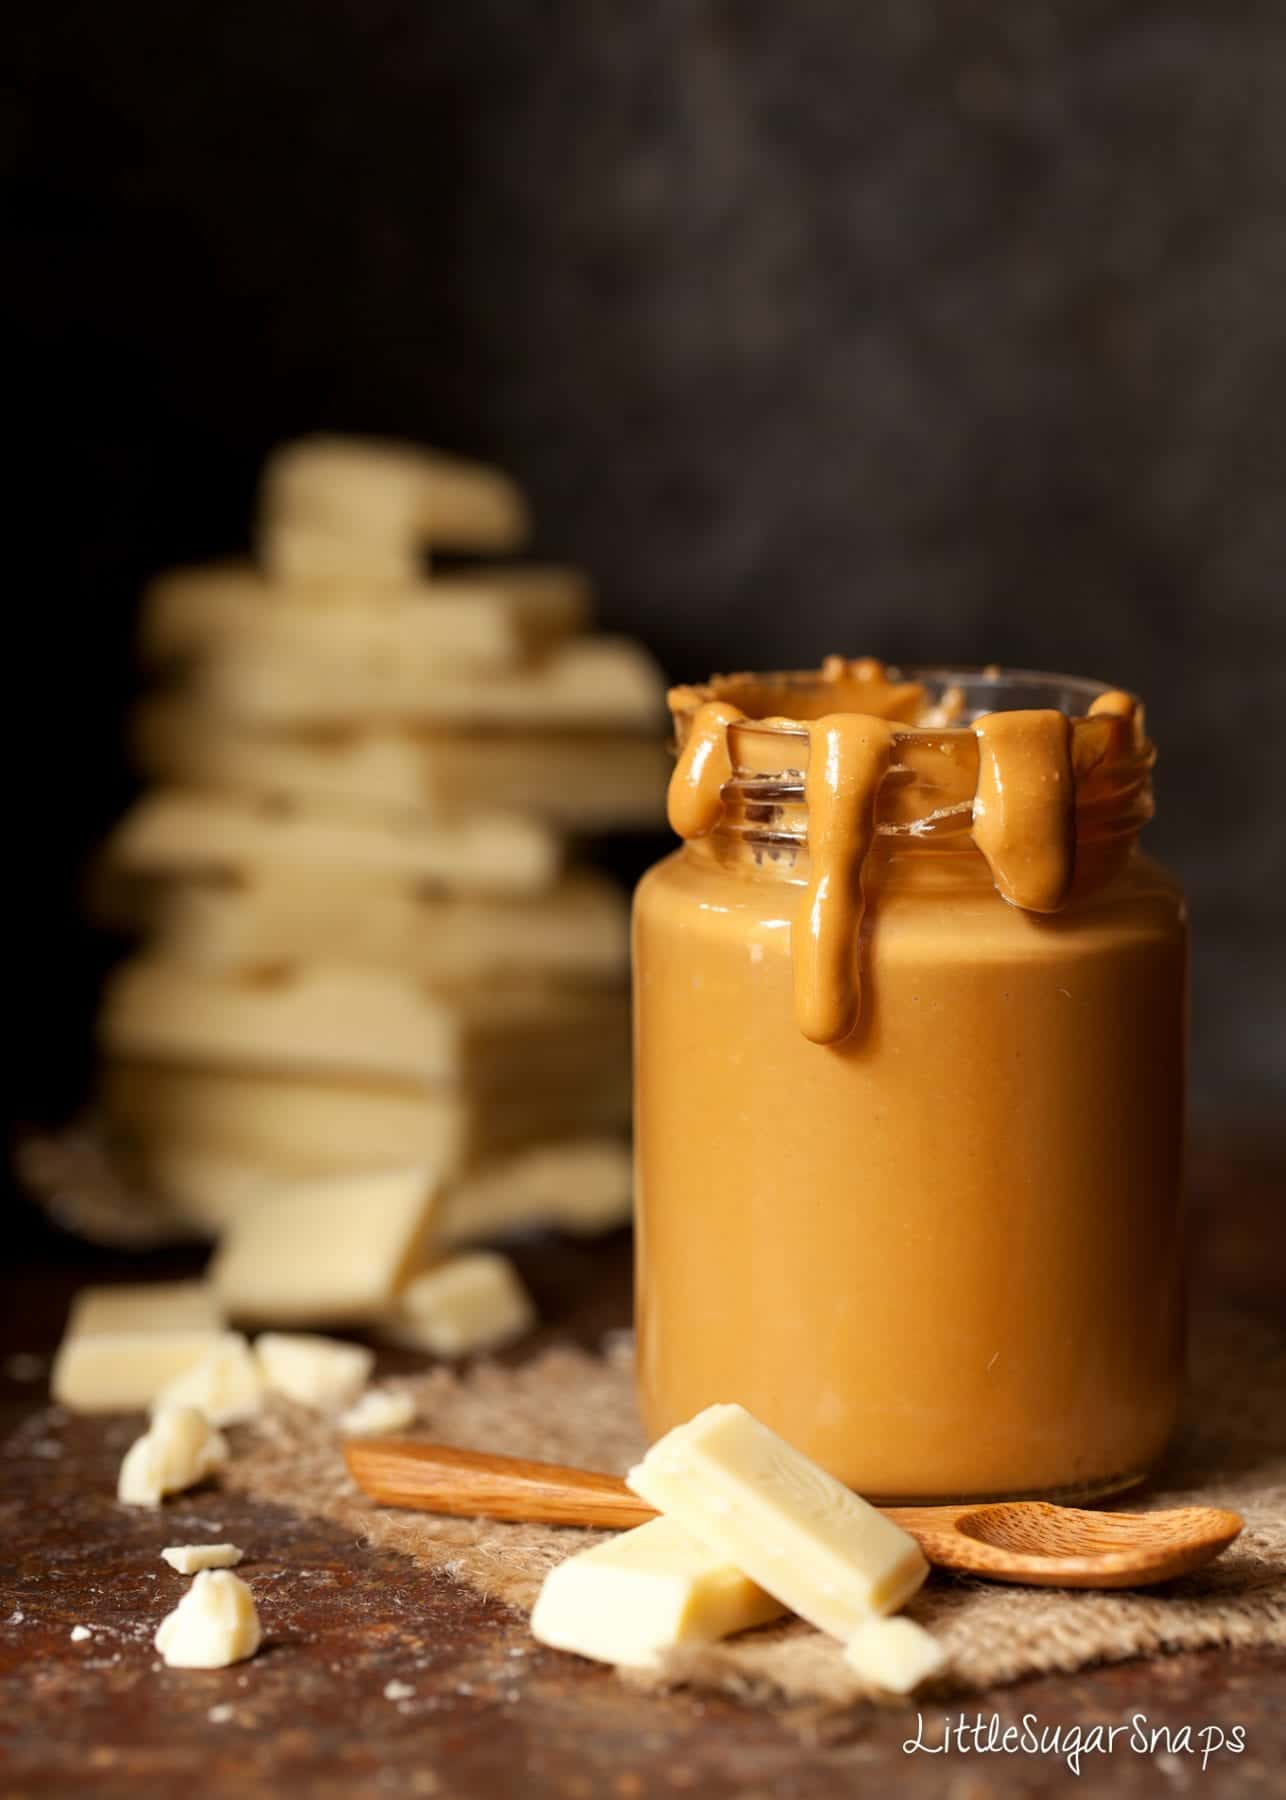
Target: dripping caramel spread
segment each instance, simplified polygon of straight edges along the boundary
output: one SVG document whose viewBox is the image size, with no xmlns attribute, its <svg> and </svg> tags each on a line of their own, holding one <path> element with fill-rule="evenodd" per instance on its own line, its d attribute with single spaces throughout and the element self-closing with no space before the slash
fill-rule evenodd
<svg viewBox="0 0 1286 1800">
<path fill-rule="evenodd" d="M 815 1043 L 833 1043 L 849 1035 L 857 1023 L 864 869 L 874 844 L 881 791 L 890 774 L 914 775 L 914 762 L 898 758 L 898 748 L 915 738 L 950 759 L 959 813 L 971 778 L 974 786 L 968 806 L 971 834 L 1003 899 L 1038 914 L 1058 911 L 1071 891 L 1075 866 L 1077 785 L 1126 755 L 1147 767 L 1150 760 L 1134 726 L 1141 715 L 1134 698 L 1116 689 L 1102 692 L 1081 721 L 1052 708 L 986 712 L 964 730 L 949 731 L 965 709 L 963 688 L 953 682 L 933 701 L 922 683 L 895 678 L 876 660 L 829 657 L 815 676 L 717 677 L 705 688 L 679 687 L 669 694 L 682 742 L 669 793 L 670 826 L 685 840 L 706 837 L 720 821 L 734 768 L 733 725 L 756 727 L 743 706 L 761 710 L 758 728 L 798 742 L 808 816 L 807 844 L 810 872 L 795 924 L 794 962 L 796 1013 L 801 1031 Z M 952 810 L 939 807 L 922 824 L 928 827 Z M 926 732 L 950 732 L 936 745 Z M 1073 767 L 1078 724 L 1080 756 Z"/>
<path fill-rule="evenodd" d="M 1173 1421 L 1182 1345 L 1178 1209 L 1184 1070 L 1186 941 L 1181 892 L 1136 843 L 1151 812 L 1152 748 L 1135 698 L 1100 684 L 989 669 L 900 673 L 872 660 L 831 659 L 810 674 L 723 677 L 670 694 L 679 750 L 669 816 L 684 845 L 643 879 L 634 908 L 639 1376 L 645 1422 L 658 1435 L 714 1402 L 738 1401 L 858 1490 L 887 1500 L 1107 1492 L 1140 1477 L 1161 1450 Z"/>
</svg>

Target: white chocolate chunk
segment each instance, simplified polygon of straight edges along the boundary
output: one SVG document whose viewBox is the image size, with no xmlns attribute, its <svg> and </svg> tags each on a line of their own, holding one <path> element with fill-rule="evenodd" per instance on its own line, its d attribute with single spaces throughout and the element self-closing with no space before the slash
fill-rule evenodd
<svg viewBox="0 0 1286 1800">
<path fill-rule="evenodd" d="M 185 1216 L 217 1232 L 248 1203 L 255 1182 L 430 1162 L 447 1179 L 518 1146 L 564 1138 L 573 1133 L 616 1129 L 629 1122 L 629 1069 L 623 1057 L 600 1055 L 601 1068 L 583 1077 L 572 1068 L 545 1072 L 533 1063 L 521 1084 L 490 1092 L 362 1082 L 129 1062 L 107 1064 L 102 1073 L 101 1098 L 105 1114 L 139 1156 L 153 1185 Z"/>
<path fill-rule="evenodd" d="M 419 732 L 388 723 L 318 733 L 248 726 L 234 716 L 167 693 L 146 701 L 133 720 L 133 755 L 142 772 L 160 783 L 223 790 L 260 799 L 312 802 L 340 811 L 406 820 L 457 820 L 471 813 L 532 814 L 564 829 L 585 831 L 655 825 L 662 819 L 669 754 L 661 739 L 639 734 Z M 413 671 L 403 666 L 401 676 L 409 695 L 417 691 Z"/>
<path fill-rule="evenodd" d="M 244 1552 L 234 1544 L 217 1544 L 187 1545 L 166 1547 L 161 1552 L 162 1559 L 172 1568 L 183 1575 L 193 1575 L 204 1570 L 234 1567 L 242 1561 Z"/>
<path fill-rule="evenodd" d="M 577 570 L 557 566 L 481 565 L 449 575 L 379 586 L 357 579 L 273 583 L 246 561 L 170 569 L 150 583 L 143 599 L 140 633 L 142 655 L 151 664 L 183 662 L 223 648 L 268 651 L 306 646 L 310 653 L 333 661 L 410 659 L 424 666 L 498 668 L 523 662 L 589 623 L 590 597 L 587 579 Z"/>
<path fill-rule="evenodd" d="M 341 1431 L 349 1435 L 377 1435 L 394 1434 L 403 1430 L 415 1420 L 417 1410 L 415 1401 L 410 1394 L 400 1390 L 371 1388 L 337 1420 Z"/>
<path fill-rule="evenodd" d="M 914 1539 L 737 1404 L 714 1405 L 660 1439 L 626 1478 L 630 1487 L 818 1628 L 846 1641 L 871 1615 L 895 1612 L 925 1580 L 928 1564 Z"/>
<path fill-rule="evenodd" d="M 457 1256 L 428 1269 L 409 1284 L 383 1322 L 380 1333 L 392 1342 L 447 1358 L 493 1350 L 521 1336 L 537 1322 L 534 1307 L 510 1261 L 489 1251 Z"/>
<path fill-rule="evenodd" d="M 224 1568 L 199 1572 L 176 1608 L 162 1621 L 155 1635 L 155 1647 L 170 1667 L 213 1669 L 226 1667 L 251 1657 L 261 1644 L 262 1632 L 253 1595 L 245 1582 Z"/>
<path fill-rule="evenodd" d="M 909 1618 L 872 1619 L 859 1626 L 847 1644 L 844 1654 L 847 1664 L 866 1681 L 890 1693 L 907 1694 L 946 1665 L 946 1655 L 932 1635 Z"/>
<path fill-rule="evenodd" d="M 425 670 L 410 681 L 400 670 L 365 671 L 359 666 L 332 666 L 298 651 L 268 653 L 229 649 L 209 655 L 194 672 L 193 692 L 202 705 L 261 727 L 345 728 L 394 722 L 430 728 L 661 733 L 665 687 L 657 665 L 641 646 L 626 638 L 589 637 L 569 640 L 532 665 L 486 674 L 447 669 Z"/>
<path fill-rule="evenodd" d="M 321 1336 L 306 1334 L 264 1333 L 257 1338 L 255 1348 L 268 1387 L 298 1403 L 320 1410 L 339 1410 L 352 1404 L 367 1382 L 374 1365 L 374 1354 L 369 1348 Z"/>
<path fill-rule="evenodd" d="M 54 1399 L 71 1410 L 83 1412 L 133 1411 L 149 1407 L 159 1393 L 170 1383 L 221 1350 L 230 1334 L 205 1328 L 201 1330 L 139 1330 L 75 1336 L 63 1341 L 54 1360 L 50 1386 Z"/>
<path fill-rule="evenodd" d="M 438 1184 L 431 1169 L 424 1165 L 279 1185 L 233 1217 L 212 1262 L 211 1277 L 230 1316 L 281 1325 L 361 1324 L 380 1316 L 422 1261 L 438 1197 Z"/>
<path fill-rule="evenodd" d="M 221 1433 L 213 1428 L 203 1413 L 193 1407 L 177 1407 L 158 1414 L 147 1432 L 130 1447 L 121 1465 L 118 1481 L 118 1497 L 123 1504 L 156 1507 L 165 1495 L 191 1488 L 227 1461 L 228 1446 Z"/>
<path fill-rule="evenodd" d="M 622 1067 L 627 1059 L 627 1006 L 623 993 L 556 987 L 548 982 L 510 983 L 495 989 L 434 994 L 413 978 L 391 971 L 344 964 L 288 963 L 255 972 L 213 970 L 154 955 L 140 955 L 119 966 L 108 985 L 98 1025 L 107 1049 L 117 1055 L 317 1075 L 412 1083 L 475 1083 L 499 1086 L 533 1066 L 578 1070 L 614 1056 Z"/>
<path fill-rule="evenodd" d="M 93 1286 L 79 1290 L 73 1300 L 65 1332 L 66 1337 L 111 1335 L 125 1333 L 219 1330 L 224 1322 L 213 1288 L 205 1281 Z"/>
<path fill-rule="evenodd" d="M 71 1629 L 70 1638 L 72 1642 L 81 1642 L 89 1640 L 92 1636 L 92 1629 L 82 1624 L 77 1624 Z"/>
<path fill-rule="evenodd" d="M 786 1609 L 733 1566 L 664 1516 L 609 1539 L 569 1558 L 546 1576 L 530 1619 L 534 1637 L 553 1647 L 623 1666 L 649 1666 L 665 1650 L 684 1643 L 710 1641 L 777 1619 Z"/>
<path fill-rule="evenodd" d="M 577 1235 L 594 1235 L 628 1222 L 632 1215 L 632 1157 L 628 1146 L 617 1140 L 589 1138 L 530 1148 L 466 1176 L 447 1188 L 434 1239 L 447 1248 L 539 1226 L 556 1228 Z"/>
<path fill-rule="evenodd" d="M 620 891 L 603 877 L 581 870 L 567 876 L 546 891 L 523 898 L 416 892 L 405 882 L 376 875 L 327 878 L 323 883 L 296 870 L 274 867 L 236 885 L 191 881 L 166 882 L 154 890 L 151 916 L 142 921 L 169 956 L 214 967 L 256 966 L 289 960 L 344 961 L 400 971 L 405 977 L 437 982 L 480 983 L 511 975 L 609 978 L 622 974 L 628 963 L 628 908 Z"/>
<path fill-rule="evenodd" d="M 281 581 L 324 579 L 349 573 L 378 579 L 413 573 L 420 547 L 507 551 L 519 546 L 527 534 L 529 520 L 525 497 L 509 477 L 493 467 L 399 442 L 319 434 L 283 444 L 266 460 L 261 481 L 258 549 L 268 571 Z"/>
<path fill-rule="evenodd" d="M 333 809 L 318 801 L 284 803 L 174 788 L 156 788 L 139 800 L 118 825 L 107 846 L 108 868 L 144 875 L 241 875 L 277 866 L 327 875 L 360 871 L 411 882 L 432 881 L 470 892 L 521 894 L 542 891 L 556 878 L 561 857 L 560 841 L 552 828 L 513 814 L 478 816 L 451 822 L 353 816 L 350 808 Z"/>
<path fill-rule="evenodd" d="M 246 1339 L 238 1333 L 226 1333 L 203 1359 L 166 1384 L 152 1403 L 153 1412 L 176 1406 L 195 1406 L 215 1425 L 220 1426 L 247 1421 L 262 1412 L 264 1389 L 262 1373 Z"/>
</svg>

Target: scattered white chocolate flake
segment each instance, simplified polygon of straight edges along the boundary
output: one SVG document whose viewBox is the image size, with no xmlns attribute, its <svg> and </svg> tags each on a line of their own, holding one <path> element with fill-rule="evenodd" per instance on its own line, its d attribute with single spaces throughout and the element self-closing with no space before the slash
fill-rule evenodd
<svg viewBox="0 0 1286 1800">
<path fill-rule="evenodd" d="M 260 1645 L 262 1633 L 253 1595 L 246 1583 L 226 1569 L 200 1571 L 175 1609 L 163 1620 L 156 1633 L 154 1643 L 168 1666 L 189 1668 L 224 1668 L 252 1656 Z"/>
<path fill-rule="evenodd" d="M 77 1624 L 70 1630 L 70 1638 L 72 1642 L 82 1642 L 92 1638 L 91 1629 L 82 1624 Z"/>
<path fill-rule="evenodd" d="M 207 1715 L 209 1722 L 219 1724 L 231 1721 L 235 1716 L 235 1710 L 230 1704 L 224 1703 L 213 1706 L 209 1709 Z"/>
<path fill-rule="evenodd" d="M 410 1394 L 403 1391 L 374 1388 L 363 1394 L 356 1403 L 340 1416 L 338 1423 L 341 1430 L 350 1435 L 379 1435 L 398 1432 L 413 1422 L 416 1415 L 416 1403 Z"/>
<path fill-rule="evenodd" d="M 406 1700 L 414 1696 L 416 1690 L 413 1686 L 396 1679 L 388 1681 L 383 1690 L 384 1698 L 394 1702 Z"/>
<path fill-rule="evenodd" d="M 217 1544 L 173 1546 L 162 1549 L 161 1555 L 171 1568 L 184 1575 L 193 1575 L 203 1570 L 234 1567 L 241 1562 L 244 1553 L 239 1547 L 226 1543 Z"/>
<path fill-rule="evenodd" d="M 229 1453 L 226 1441 L 197 1408 L 181 1407 L 157 1415 L 147 1433 L 130 1447 L 121 1465 L 118 1481 L 118 1497 L 124 1504 L 157 1507 L 165 1495 L 191 1487 L 226 1462 Z"/>
</svg>

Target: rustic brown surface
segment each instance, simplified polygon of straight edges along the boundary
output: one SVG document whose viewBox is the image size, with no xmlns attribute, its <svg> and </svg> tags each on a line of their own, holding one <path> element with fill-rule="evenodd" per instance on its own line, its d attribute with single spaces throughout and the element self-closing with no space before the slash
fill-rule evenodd
<svg viewBox="0 0 1286 1800">
<path fill-rule="evenodd" d="M 1143 1712 L 1151 1729 L 1245 1728 L 1242 1755 L 1165 1753 L 1087 1756 L 1078 1785 L 1061 1760 L 1022 1755 L 904 1754 L 915 1713 L 862 1710 L 820 1733 L 806 1711 L 782 1718 L 712 1698 L 636 1696 L 609 1672 L 533 1645 L 521 1618 L 336 1530 L 211 1490 L 184 1497 L 158 1516 L 119 1509 L 112 1498 L 115 1469 L 135 1422 L 78 1420 L 47 1411 L 41 1369 L 3 1361 L 0 1403 L 0 1794 L 263 1794 L 614 1797 L 635 1800 L 680 1794 L 809 1800 L 849 1791 L 969 1800 L 1081 1790 L 1109 1796 L 1281 1794 L 1286 1753 L 1286 1657 L 1258 1652 L 1187 1655 L 1027 1683 L 970 1701 L 967 1714 L 1014 1724 L 1035 1713 L 1042 1728 L 1120 1724 Z M 1280 1308 L 1286 1297 L 1279 1154 L 1200 1157 L 1194 1171 L 1194 1266 L 1200 1282 L 1252 1308 Z M 251 1664 L 218 1673 L 171 1671 L 157 1665 L 150 1634 L 185 1586 L 158 1558 L 161 1546 L 215 1531 L 247 1548 L 245 1573 L 259 1593 L 267 1646 Z M 523 1253 L 525 1267 L 554 1331 L 591 1343 L 628 1312 L 628 1246 L 619 1240 L 603 1247 L 545 1244 Z M 113 1266 L 31 1230 L 17 1266 L 10 1265 L 0 1323 L 0 1359 L 53 1347 L 70 1290 Z M 79 1622 L 92 1627 L 91 1639 L 73 1644 L 69 1632 Z M 942 1726 L 938 1708 L 925 1713 L 925 1738 Z"/>
</svg>

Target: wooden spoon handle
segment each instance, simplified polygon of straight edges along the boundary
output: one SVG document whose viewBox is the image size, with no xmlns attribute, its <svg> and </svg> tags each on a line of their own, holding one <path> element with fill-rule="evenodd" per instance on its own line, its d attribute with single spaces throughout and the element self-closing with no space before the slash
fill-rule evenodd
<svg viewBox="0 0 1286 1800">
<path fill-rule="evenodd" d="M 354 1440 L 344 1445 L 349 1472 L 365 1491 L 383 1504 L 450 1515 L 621 1529 L 644 1523 L 657 1513 L 613 1475 L 408 1440 Z"/>
<path fill-rule="evenodd" d="M 620 1529 L 636 1526 L 656 1516 L 656 1510 L 632 1492 L 618 1476 L 405 1439 L 353 1440 L 344 1445 L 348 1470 L 365 1492 L 382 1504 L 449 1515 Z M 883 1510 L 919 1540 L 932 1561 L 930 1545 L 952 1529 L 960 1506 Z"/>
</svg>

